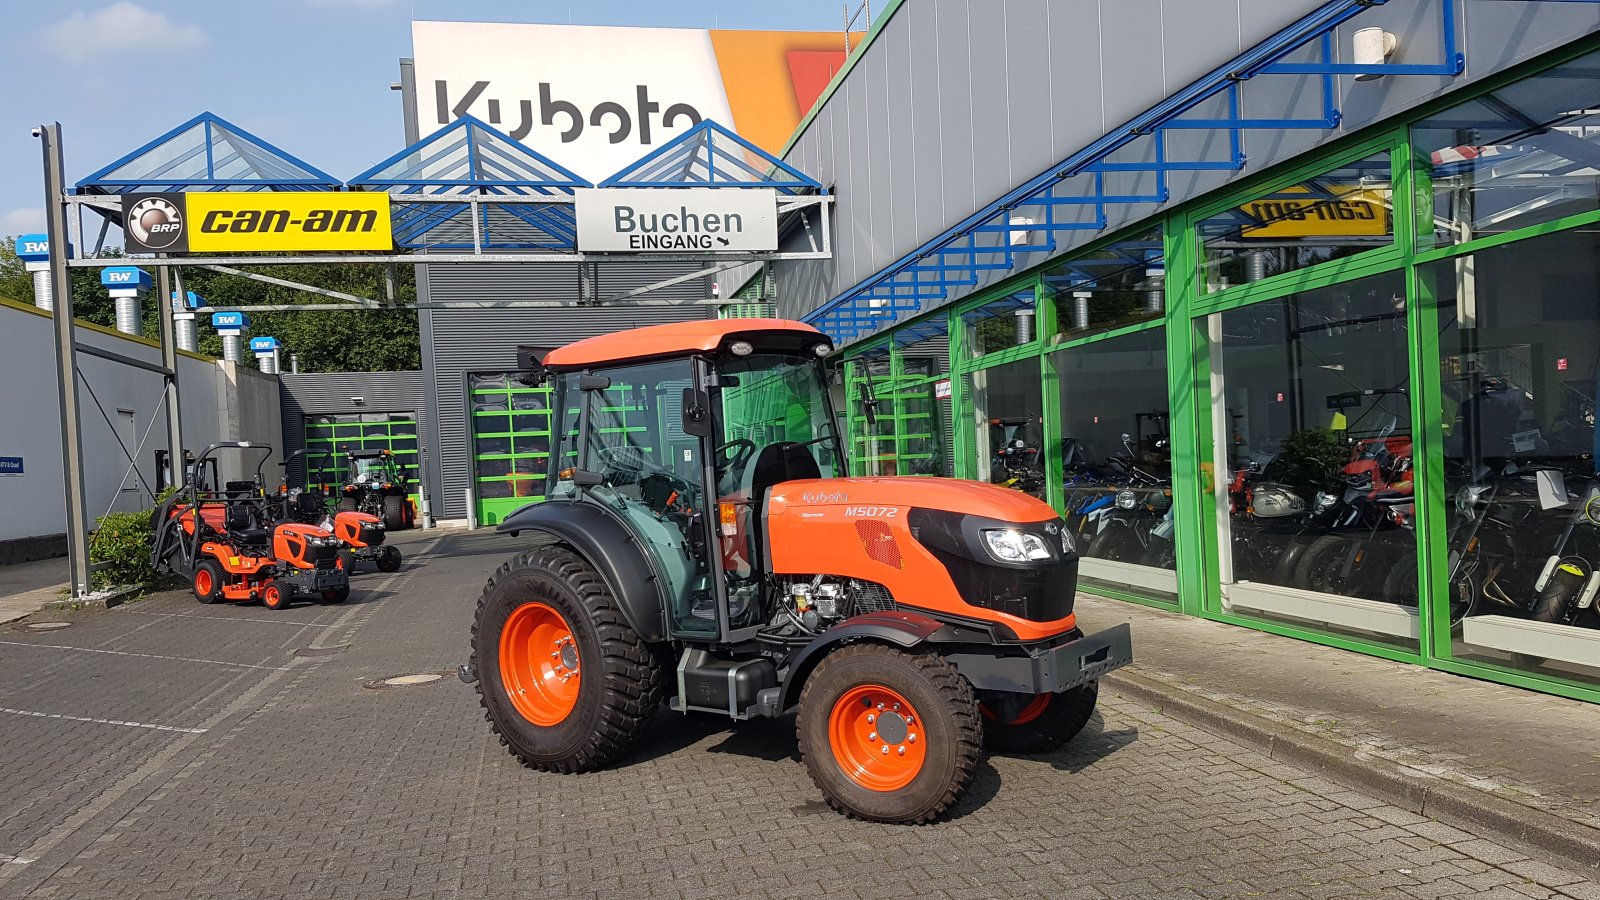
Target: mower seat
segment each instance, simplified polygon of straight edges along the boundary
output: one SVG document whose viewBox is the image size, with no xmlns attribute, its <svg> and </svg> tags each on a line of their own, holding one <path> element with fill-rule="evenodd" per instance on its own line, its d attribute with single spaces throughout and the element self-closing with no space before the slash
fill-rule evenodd
<svg viewBox="0 0 1600 900">
<path fill-rule="evenodd" d="M 235 506 L 228 511 L 226 523 L 226 534 L 235 545 L 264 545 L 270 543 L 272 533 L 265 528 L 261 527 L 253 513 L 248 507 Z"/>
</svg>

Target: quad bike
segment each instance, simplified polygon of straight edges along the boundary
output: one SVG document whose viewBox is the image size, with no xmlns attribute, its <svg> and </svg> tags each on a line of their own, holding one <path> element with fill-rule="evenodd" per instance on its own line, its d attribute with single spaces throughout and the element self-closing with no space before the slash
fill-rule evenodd
<svg viewBox="0 0 1600 900">
<path fill-rule="evenodd" d="M 296 458 L 334 457 L 329 451 L 300 449 L 294 451 L 280 464 L 285 470 L 279 489 L 277 513 L 280 519 L 316 526 L 339 539 L 342 545 L 339 552 L 340 567 L 354 575 L 357 563 L 370 561 L 380 572 L 396 572 L 402 565 L 402 552 L 394 545 L 385 545 L 386 527 L 383 521 L 370 513 L 348 510 L 331 509 L 331 486 L 309 483 L 310 463 L 303 467 L 307 483 L 298 487 L 289 487 L 290 466 Z"/>
<path fill-rule="evenodd" d="M 1127 625 L 1085 637 L 1073 614 L 1078 558 L 1073 536 L 1048 504 L 1018 491 L 969 481 L 921 477 L 825 478 L 846 469 L 821 360 L 833 349 L 825 335 L 802 323 L 773 319 L 724 319 L 653 326 L 584 340 L 555 350 L 519 352 L 529 377 L 552 382 L 561 417 L 550 499 L 513 512 L 498 529 L 541 539 L 495 571 L 479 600 L 463 680 L 475 684 L 489 723 L 510 752 L 532 768 L 563 773 L 595 770 L 626 756 L 660 706 L 745 720 L 796 713 L 799 749 L 811 777 L 831 806 L 850 816 L 885 822 L 924 823 L 942 814 L 969 786 L 984 746 L 1037 753 L 1060 747 L 1091 720 L 1100 676 L 1132 661 Z"/>
<path fill-rule="evenodd" d="M 342 603 L 349 595 L 349 574 L 338 563 L 339 542 L 317 526 L 273 520 L 272 504 L 265 495 L 259 465 L 253 481 L 230 482 L 217 489 L 202 480 L 206 459 L 220 449 L 263 453 L 262 464 L 272 451 L 270 446 L 248 442 L 218 442 L 203 449 L 183 486 L 152 513 L 153 542 L 151 561 L 157 572 L 170 572 L 186 579 L 200 603 L 260 600 L 271 610 L 286 608 L 296 596 L 309 596 L 325 603 Z"/>
<path fill-rule="evenodd" d="M 409 500 L 410 478 L 409 470 L 398 462 L 391 449 L 369 450 L 346 450 L 349 473 L 337 504 L 338 512 L 358 511 L 380 517 L 388 530 L 403 530 L 414 527 L 415 512 Z"/>
</svg>

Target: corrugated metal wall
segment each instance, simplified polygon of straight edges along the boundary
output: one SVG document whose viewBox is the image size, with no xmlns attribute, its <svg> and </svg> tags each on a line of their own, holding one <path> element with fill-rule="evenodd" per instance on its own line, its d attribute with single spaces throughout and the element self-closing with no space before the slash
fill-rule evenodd
<svg viewBox="0 0 1600 900">
<path fill-rule="evenodd" d="M 1321 0 L 907 0 L 898 9 L 784 158 L 832 188 L 836 195 L 833 262 L 778 263 L 780 314 L 797 317 L 863 280 L 1005 193 L 1323 4 Z M 1245 132 L 1246 168 L 1243 172 L 1200 172 L 1171 181 L 1173 204 L 1262 169 L 1590 32 L 1600 29 L 1600 12 L 1593 5 L 1512 1 L 1460 3 L 1468 70 L 1463 77 L 1391 76 L 1369 82 L 1339 81 L 1343 123 L 1334 131 Z M 1351 30 L 1378 24 L 1399 37 L 1395 63 L 1437 63 L 1442 60 L 1439 0 L 1395 0 L 1364 13 L 1336 36 L 1336 53 L 1348 54 Z M 1242 86 L 1245 115 L 1279 117 L 1319 112 L 1320 80 L 1277 76 L 1253 79 Z M 1060 253 L 1099 237 L 1086 230 L 1057 237 Z M 1158 207 L 1125 207 L 1111 228 L 1147 217 Z M 1217 134 L 1195 131 L 1189 142 L 1217 142 Z M 1042 253 L 1018 269 L 1045 261 Z"/>
<path fill-rule="evenodd" d="M 424 373 L 420 371 L 397 372 L 292 374 L 280 374 L 280 393 L 284 441 L 284 455 L 305 446 L 304 419 L 310 415 L 411 412 L 417 414 L 419 434 L 428 434 L 430 414 L 425 401 L 426 394 Z M 363 404 L 352 404 L 351 397 L 362 397 Z M 434 456 L 434 448 L 428 444 L 428 457 Z M 437 490 L 431 483 L 430 490 Z"/>
</svg>

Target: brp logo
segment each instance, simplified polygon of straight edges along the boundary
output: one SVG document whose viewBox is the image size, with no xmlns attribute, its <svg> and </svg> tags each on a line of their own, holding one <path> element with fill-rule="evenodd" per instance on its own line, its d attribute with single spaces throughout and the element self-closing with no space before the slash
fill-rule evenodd
<svg viewBox="0 0 1600 900">
<path fill-rule="evenodd" d="M 183 215 L 175 204 L 161 197 L 149 197 L 138 202 L 129 210 L 125 225 L 127 232 L 139 243 L 153 250 L 160 250 L 172 246 L 181 237 L 183 228 Z"/>
</svg>

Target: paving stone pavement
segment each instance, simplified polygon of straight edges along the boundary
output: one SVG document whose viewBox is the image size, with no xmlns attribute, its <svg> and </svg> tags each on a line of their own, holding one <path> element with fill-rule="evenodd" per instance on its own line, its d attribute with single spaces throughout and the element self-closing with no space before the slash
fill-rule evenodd
<svg viewBox="0 0 1600 900">
<path fill-rule="evenodd" d="M 198 606 L 185 594 L 170 594 L 111 610 L 35 615 L 73 623 L 53 633 L 0 627 L 0 898 L 143 898 L 772 897 L 1333 898 L 1600 898 L 1600 883 L 1279 763 L 1109 691 L 1085 734 L 1054 755 L 987 758 L 968 796 L 943 821 L 919 828 L 853 822 L 828 811 L 796 758 L 792 719 L 742 724 L 661 714 L 634 755 L 611 770 L 575 777 L 523 769 L 492 740 L 471 688 L 449 677 L 414 686 L 373 689 L 367 683 L 386 676 L 445 671 L 464 659 L 472 606 L 485 576 L 520 544 L 502 536 L 458 533 L 407 536 L 408 566 L 395 576 L 363 575 L 345 606 L 302 605 L 276 614 L 257 606 Z"/>
</svg>

